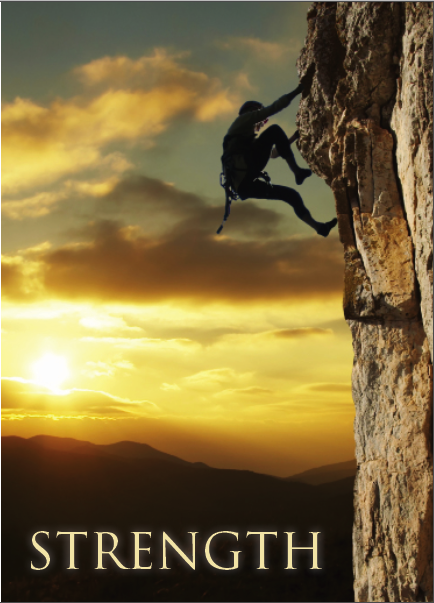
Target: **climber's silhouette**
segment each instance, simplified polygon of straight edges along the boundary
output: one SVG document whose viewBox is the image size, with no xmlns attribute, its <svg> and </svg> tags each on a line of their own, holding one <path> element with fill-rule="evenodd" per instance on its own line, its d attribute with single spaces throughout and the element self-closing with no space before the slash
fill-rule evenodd
<svg viewBox="0 0 434 603">
<path fill-rule="evenodd" d="M 286 108 L 296 96 L 303 91 L 301 83 L 294 91 L 281 97 L 267 108 L 257 101 L 248 101 L 241 106 L 239 115 L 230 127 L 224 139 L 222 160 L 224 181 L 222 183 L 226 191 L 226 208 L 223 223 L 217 232 L 220 232 L 229 214 L 231 201 L 239 197 L 243 200 L 251 198 L 281 200 L 292 206 L 297 216 L 322 236 L 327 237 L 330 231 L 337 223 L 336 218 L 323 224 L 314 220 L 298 192 L 288 187 L 277 185 L 271 185 L 268 175 L 263 171 L 270 158 L 283 157 L 294 174 L 296 182 L 299 186 L 312 172 L 308 169 L 304 169 L 298 166 L 290 146 L 299 136 L 297 132 L 289 139 L 281 127 L 273 124 L 259 136 L 255 135 L 271 116 Z"/>
</svg>

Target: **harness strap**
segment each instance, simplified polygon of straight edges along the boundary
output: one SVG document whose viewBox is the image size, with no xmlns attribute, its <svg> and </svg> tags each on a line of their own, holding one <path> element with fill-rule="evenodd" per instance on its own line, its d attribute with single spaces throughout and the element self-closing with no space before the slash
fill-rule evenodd
<svg viewBox="0 0 434 603">
<path fill-rule="evenodd" d="M 220 173 L 220 185 L 224 188 L 225 192 L 225 210 L 223 220 L 220 226 L 216 232 L 217 234 L 221 233 L 222 229 L 230 214 L 232 201 L 235 201 L 239 199 L 239 195 L 234 191 L 228 181 L 224 172 Z M 263 179 L 270 188 L 272 188 L 271 179 L 269 175 L 266 171 L 262 171 L 257 178 Z"/>
<path fill-rule="evenodd" d="M 224 217 L 222 223 L 216 232 L 218 234 L 220 234 L 223 228 L 224 224 L 227 220 L 230 214 L 231 208 L 231 204 L 232 200 L 231 193 L 229 186 L 225 186 L 225 208 Z"/>
</svg>

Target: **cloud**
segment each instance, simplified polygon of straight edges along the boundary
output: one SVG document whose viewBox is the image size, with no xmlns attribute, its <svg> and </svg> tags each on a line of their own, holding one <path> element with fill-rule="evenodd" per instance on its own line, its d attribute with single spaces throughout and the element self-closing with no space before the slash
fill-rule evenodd
<svg viewBox="0 0 434 603">
<path fill-rule="evenodd" d="M 181 381 L 182 389 L 186 389 L 195 390 L 203 392 L 215 392 L 211 395 L 216 398 L 231 398 L 235 397 L 239 394 L 246 397 L 253 396 L 258 398 L 262 395 L 272 393 L 270 390 L 255 386 L 248 386 L 245 384 L 251 382 L 254 376 L 254 372 L 240 372 L 227 367 L 222 367 L 203 371 L 184 377 Z"/>
<path fill-rule="evenodd" d="M 91 378 L 95 378 L 103 376 L 112 377 L 120 371 L 133 371 L 137 369 L 132 363 L 126 360 L 121 360 L 117 361 L 108 362 L 96 361 L 98 362 L 90 361 L 86 362 L 85 368 L 80 372 L 84 375 Z"/>
<path fill-rule="evenodd" d="M 18 200 L 4 201 L 2 203 L 2 214 L 11 219 L 18 220 L 29 217 L 31 218 L 40 217 L 49 214 L 58 203 L 66 197 L 65 192 L 42 192 L 26 198 Z"/>
<path fill-rule="evenodd" d="M 32 258 L 32 253 L 36 257 L 47 250 L 46 244 L 41 246 L 28 249 L 23 251 L 22 255 L 10 256 L 2 256 L 1 261 L 1 274 L 2 294 L 5 293 L 6 297 L 10 296 L 17 301 L 32 300 L 44 293 L 43 283 L 41 281 L 41 265 L 39 261 Z"/>
<path fill-rule="evenodd" d="M 300 328 L 281 329 L 269 332 L 271 335 L 278 338 L 288 339 L 299 338 L 304 338 L 318 335 L 322 336 L 325 335 L 329 335 L 333 333 L 332 329 L 317 328 L 309 327 L 304 327 Z"/>
<path fill-rule="evenodd" d="M 275 403 L 277 392 L 268 388 L 257 386 L 248 386 L 250 387 L 232 388 L 224 389 L 213 394 L 213 398 L 219 400 L 222 404 L 227 405 L 234 410 L 237 406 L 242 412 L 247 409 L 253 406 L 267 406 L 267 408 L 273 408 Z M 270 419 L 271 415 L 269 413 L 268 418 Z"/>
<path fill-rule="evenodd" d="M 2 288 L 2 292 L 12 292 L 12 296 L 16 299 L 19 299 L 25 296 L 25 277 L 22 268 L 19 264 L 10 262 L 2 258 L 1 270 Z"/>
<path fill-rule="evenodd" d="M 240 382 L 244 382 L 252 377 L 252 373 L 238 373 L 234 370 L 229 368 L 223 367 L 201 371 L 192 375 L 185 377 L 182 381 L 185 386 L 195 389 L 212 389 L 229 384 Z"/>
<path fill-rule="evenodd" d="M 261 398 L 261 403 L 265 403 L 261 396 L 267 395 L 274 395 L 276 392 L 267 388 L 260 387 L 256 386 L 250 386 L 250 387 L 230 389 L 226 389 L 213 395 L 216 397 L 237 396 L 239 395 L 244 396 L 260 396 Z"/>
<path fill-rule="evenodd" d="M 315 239 L 262 243 L 238 242 L 222 239 L 218 241 L 189 224 L 188 229 L 176 229 L 169 235 L 158 240 L 149 239 L 143 236 L 131 241 L 116 223 L 93 224 L 94 239 L 87 247 L 71 248 L 64 247 L 43 254 L 43 282 L 48 293 L 59 297 L 143 302 L 177 299 L 204 301 L 261 301 L 277 299 L 295 299 L 338 294 L 342 287 L 342 274 L 339 243 L 331 240 L 326 244 Z"/>
<path fill-rule="evenodd" d="M 209 205 L 197 195 L 185 192 L 159 180 L 139 175 L 119 181 L 110 192 L 97 199 L 97 215 L 110 217 L 89 224 L 71 234 L 79 239 L 61 247 L 35 250 L 30 259 L 25 250 L 15 257 L 4 256 L 5 274 L 2 294 L 13 299 L 47 296 L 73 300 L 91 300 L 143 303 L 167 301 L 248 303 L 333 296 L 342 293 L 343 265 L 341 248 L 337 238 L 282 238 L 278 231 L 282 216 L 272 210 L 247 201 L 236 205 L 225 231 L 238 238 L 214 235 L 222 217 L 222 207 Z M 324 334 L 322 330 L 281 330 L 272 336 L 289 338 Z M 129 225 L 109 218 L 118 214 L 120 206 L 137 224 Z M 152 233 L 152 221 L 160 221 L 161 229 Z M 146 224 L 147 232 L 138 227 L 141 219 Z"/>
<path fill-rule="evenodd" d="M 226 40 L 218 44 L 223 48 L 229 50 L 233 50 L 245 52 L 264 62 L 275 62 L 289 59 L 287 55 L 294 55 L 298 54 L 301 48 L 301 43 L 297 40 L 290 40 L 284 43 L 272 42 L 265 41 L 255 37 L 230 37 Z"/>
<path fill-rule="evenodd" d="M 232 98 L 219 79 L 184 67 L 180 62 L 180 55 L 171 55 L 160 49 L 151 56 L 134 61 L 126 57 L 106 57 L 77 68 L 75 72 L 85 84 L 100 84 L 96 90 L 86 90 L 80 95 L 67 99 L 58 98 L 45 107 L 31 100 L 17 97 L 13 102 L 5 104 L 2 109 L 2 147 L 3 151 L 2 174 L 3 195 L 10 195 L 28 187 L 46 185 L 62 177 L 100 166 L 106 160 L 105 149 L 111 143 L 139 144 L 146 148 L 155 144 L 155 140 L 176 119 L 210 121 L 235 110 L 239 103 L 239 98 Z"/>
<path fill-rule="evenodd" d="M 87 64 L 76 67 L 73 72 L 80 81 L 87 86 L 95 86 L 103 84 L 118 88 L 132 88 L 153 87 L 175 82 L 181 83 L 183 80 L 206 81 L 208 76 L 199 72 L 194 72 L 182 66 L 180 62 L 191 55 L 188 51 L 169 54 L 165 48 L 154 48 L 152 56 L 143 56 L 135 60 L 121 55 L 113 57 L 107 56 L 94 60 Z"/>
<path fill-rule="evenodd" d="M 131 349 L 136 350 L 151 349 L 155 351 L 160 350 L 172 350 L 181 351 L 185 353 L 190 349 L 197 347 L 197 343 L 188 339 L 172 339 L 150 338 L 105 337 L 82 337 L 81 341 L 92 343 L 106 344 L 119 349 Z"/>
<path fill-rule="evenodd" d="M 132 400 L 111 395 L 105 392 L 99 391 L 78 389 L 64 390 L 61 395 L 54 394 L 47 388 L 31 381 L 15 378 L 2 378 L 2 418 L 7 420 L 42 417 L 55 419 L 66 418 L 119 419 L 137 417 L 155 417 L 161 415 L 161 411 L 155 403 L 145 400 Z"/>
<path fill-rule="evenodd" d="M 22 220 L 28 218 L 37 218 L 48 215 L 58 209 L 60 203 L 64 201 L 71 201 L 72 198 L 79 199 L 83 199 L 96 198 L 105 196 L 113 190 L 120 181 L 119 176 L 114 175 L 104 178 L 95 178 L 88 180 L 67 180 L 58 187 L 56 191 L 45 192 L 41 192 L 34 195 L 16 200 L 2 201 L 1 209 L 3 216 L 13 220 Z M 113 170 L 112 164 L 108 169 Z M 125 165 L 132 165 L 125 162 Z"/>
<path fill-rule="evenodd" d="M 351 384 L 333 383 L 322 383 L 318 384 L 313 384 L 306 387 L 310 391 L 324 393 L 347 393 L 351 394 L 352 390 Z"/>
<path fill-rule="evenodd" d="M 117 153 L 109 156 L 104 162 L 103 168 L 112 174 L 105 177 L 95 177 L 87 180 L 69 179 L 60 184 L 55 191 L 41 192 L 31 196 L 13 200 L 3 200 L 1 208 L 2 215 L 12 220 L 22 220 L 28 218 L 38 218 L 52 213 L 57 210 L 62 202 L 74 201 L 95 198 L 105 197 L 115 188 L 120 181 L 119 175 L 113 175 L 113 172 L 121 172 L 133 166 Z"/>
<path fill-rule="evenodd" d="M 298 328 L 278 329 L 254 332 L 234 332 L 222 333 L 217 341 L 217 345 L 230 346 L 245 346 L 254 347 L 267 345 L 274 340 L 281 340 L 282 342 L 294 340 L 305 339 L 313 337 L 317 337 L 330 336 L 334 330 L 315 327 L 300 327 Z"/>
<path fill-rule="evenodd" d="M 148 215 L 150 210 L 163 214 L 168 218 L 173 216 L 185 218 L 203 210 L 204 204 L 203 200 L 195 194 L 183 191 L 164 181 L 141 175 L 133 174 L 123 179 L 100 201 L 99 208 L 101 210 L 118 212 L 122 208 L 129 207 L 137 211 L 144 210 Z"/>
<path fill-rule="evenodd" d="M 245 90 L 250 91 L 256 90 L 257 88 L 251 84 L 248 73 L 241 72 L 236 76 L 235 81 L 235 83 L 237 87 L 241 90 Z"/>
<path fill-rule="evenodd" d="M 132 215 L 139 222 L 142 217 L 146 222 L 147 232 L 155 222 L 161 223 L 167 230 L 178 222 L 190 220 L 197 225 L 197 229 L 203 229 L 213 233 L 221 222 L 223 211 L 223 205 L 212 208 L 200 196 L 179 189 L 172 184 L 153 178 L 136 174 L 132 174 L 119 182 L 110 193 L 99 200 L 96 210 L 96 214 L 111 217 L 120 213 Z M 232 233 L 246 237 L 262 238 L 275 237 L 283 217 L 273 210 L 259 206 L 249 201 L 235 204 L 232 215 L 230 226 Z"/>
<path fill-rule="evenodd" d="M 80 325 L 88 329 L 98 331 L 102 331 L 106 333 L 111 331 L 137 333 L 143 332 L 141 328 L 136 326 L 128 326 L 123 318 L 106 314 L 100 310 L 93 313 L 89 312 L 78 321 Z"/>
<path fill-rule="evenodd" d="M 181 388 L 176 384 L 174 384 L 162 383 L 160 389 L 164 391 L 172 391 L 170 392 L 177 391 L 181 391 Z"/>
</svg>

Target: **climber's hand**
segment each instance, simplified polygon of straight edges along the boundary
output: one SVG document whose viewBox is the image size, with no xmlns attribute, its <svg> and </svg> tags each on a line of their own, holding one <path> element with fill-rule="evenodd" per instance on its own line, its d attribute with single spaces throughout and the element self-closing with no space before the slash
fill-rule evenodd
<svg viewBox="0 0 434 603">
<path fill-rule="evenodd" d="M 303 85 L 300 83 L 296 89 L 289 93 L 289 98 L 290 96 L 291 101 L 297 96 L 302 93 L 303 89 Z"/>
</svg>

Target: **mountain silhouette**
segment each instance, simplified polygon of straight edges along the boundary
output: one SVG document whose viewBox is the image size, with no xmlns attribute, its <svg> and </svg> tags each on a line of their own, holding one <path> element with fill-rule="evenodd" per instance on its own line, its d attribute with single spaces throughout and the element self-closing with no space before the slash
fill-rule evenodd
<svg viewBox="0 0 434 603">
<path fill-rule="evenodd" d="M 314 468 L 301 473 L 295 474 L 286 478 L 287 481 L 295 481 L 313 485 L 317 485 L 329 482 L 333 482 L 347 478 L 354 478 L 357 467 L 357 463 L 355 459 L 348 461 Z"/>
<path fill-rule="evenodd" d="M 2 600 L 138 601 L 225 600 L 236 589 L 236 600 L 332 601 L 352 601 L 351 535 L 352 521 L 352 478 L 315 486 L 247 471 L 219 469 L 186 462 L 141 444 L 130 442 L 101 446 L 66 438 L 37 437 L 33 438 L 2 437 L 2 558 Z M 120 572 L 107 560 L 108 573 L 95 571 L 95 553 L 92 548 L 96 531 L 111 531 L 119 537 L 119 556 L 127 567 L 133 567 L 131 536 L 132 531 L 152 532 L 152 561 L 155 571 L 146 573 L 146 585 L 132 571 Z M 218 572 L 209 567 L 203 555 L 206 538 L 218 531 L 238 532 L 242 572 Z M 285 572 L 286 554 L 284 533 L 293 531 L 300 540 L 310 538 L 309 531 L 319 531 L 323 536 L 320 573 L 310 572 L 308 560 L 300 558 L 301 569 L 291 573 Z M 188 532 L 196 531 L 200 569 L 192 574 L 184 561 L 173 559 L 173 572 L 161 572 L 161 535 L 163 531 L 186 547 L 190 537 Z M 86 531 L 88 536 L 80 546 L 78 558 L 80 570 L 75 573 L 66 571 L 65 542 L 55 538 L 57 531 Z M 269 572 L 258 572 L 258 550 L 253 538 L 246 539 L 246 531 L 269 531 L 278 533 L 278 538 L 270 542 L 267 558 L 270 564 Z M 36 531 L 50 532 L 47 546 L 52 560 L 49 570 L 38 572 L 30 570 L 30 561 L 41 564 L 41 555 L 32 547 L 31 538 Z M 229 544 L 222 542 L 215 554 L 227 556 Z M 53 584 L 61 585 L 64 599 L 52 594 Z M 324 592 L 330 592 L 330 599 L 324 598 Z"/>
<path fill-rule="evenodd" d="M 186 465 L 207 466 L 203 463 L 191 463 L 173 455 L 162 452 L 146 444 L 129 441 L 121 441 L 113 444 L 101 445 L 96 444 L 86 441 L 82 441 L 71 438 L 65 438 L 43 435 L 39 435 L 28 439 L 27 441 L 32 442 L 43 448 L 60 451 L 72 452 L 82 454 L 92 454 L 111 455 L 128 458 L 164 460 Z"/>
</svg>

